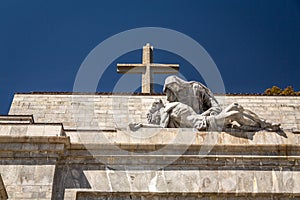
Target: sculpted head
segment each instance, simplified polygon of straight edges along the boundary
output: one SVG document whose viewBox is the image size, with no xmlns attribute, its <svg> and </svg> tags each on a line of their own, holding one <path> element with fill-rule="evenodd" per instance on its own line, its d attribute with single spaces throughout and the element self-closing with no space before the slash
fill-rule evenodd
<svg viewBox="0 0 300 200">
<path fill-rule="evenodd" d="M 148 123 L 151 124 L 158 124 L 159 126 L 160 122 L 160 114 L 159 110 L 163 108 L 164 106 L 164 105 L 161 99 L 157 100 L 155 100 L 152 105 L 148 113 L 147 114 Z"/>
<path fill-rule="evenodd" d="M 151 109 L 150 107 L 150 112 L 153 113 L 159 110 L 163 107 L 164 107 L 164 105 L 161 99 L 157 99 L 159 100 L 155 100 L 152 104 Z"/>
<path fill-rule="evenodd" d="M 163 91 L 166 95 L 169 102 L 173 102 L 178 101 L 178 96 L 177 96 L 183 88 L 187 86 L 187 82 L 183 80 L 176 76 L 170 76 L 166 78 L 164 85 Z"/>
<path fill-rule="evenodd" d="M 177 100 L 176 96 L 172 90 L 166 87 L 165 92 L 167 99 L 167 101 L 172 102 L 178 101 Z"/>
</svg>

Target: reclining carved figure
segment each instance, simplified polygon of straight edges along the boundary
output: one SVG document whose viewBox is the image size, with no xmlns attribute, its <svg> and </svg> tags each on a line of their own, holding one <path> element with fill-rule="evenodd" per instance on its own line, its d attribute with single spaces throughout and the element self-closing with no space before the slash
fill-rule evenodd
<svg viewBox="0 0 300 200">
<path fill-rule="evenodd" d="M 276 131 L 280 129 L 280 124 L 267 122 L 266 120 L 262 119 L 250 110 L 244 109 L 241 105 L 234 103 L 222 110 L 217 101 L 210 91 L 210 90 L 200 83 L 194 81 L 188 82 L 182 80 L 175 76 L 171 76 L 166 79 L 164 87 L 164 92 L 166 93 L 168 102 L 164 105 L 161 99 L 155 101 L 152 106 L 147 115 L 148 120 L 148 124 L 136 123 L 130 123 L 129 126 L 131 130 L 136 130 L 141 127 L 152 128 L 195 128 L 199 130 L 221 130 L 228 127 L 248 131 L 254 131 L 264 129 L 272 131 Z"/>
</svg>

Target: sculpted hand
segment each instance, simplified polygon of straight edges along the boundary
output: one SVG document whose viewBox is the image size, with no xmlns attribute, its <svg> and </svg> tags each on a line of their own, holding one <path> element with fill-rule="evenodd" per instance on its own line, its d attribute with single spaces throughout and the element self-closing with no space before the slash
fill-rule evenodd
<svg viewBox="0 0 300 200">
<path fill-rule="evenodd" d="M 142 127 L 143 126 L 142 123 L 131 122 L 130 124 L 129 122 L 129 127 L 131 131 L 135 131 Z"/>
<path fill-rule="evenodd" d="M 222 109 L 219 107 L 212 107 L 210 108 L 204 112 L 200 114 L 203 116 L 210 116 L 219 115 L 217 114 L 221 113 Z"/>
</svg>

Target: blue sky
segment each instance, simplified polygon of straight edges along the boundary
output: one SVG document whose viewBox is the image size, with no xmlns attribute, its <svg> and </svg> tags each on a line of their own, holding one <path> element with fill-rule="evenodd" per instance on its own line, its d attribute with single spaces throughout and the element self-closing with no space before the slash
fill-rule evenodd
<svg viewBox="0 0 300 200">
<path fill-rule="evenodd" d="M 205 48 L 218 67 L 228 93 L 262 93 L 266 88 L 276 85 L 283 88 L 292 85 L 296 90 L 300 90 L 300 1 L 286 0 L 212 0 L 208 1 L 196 0 L 183 1 L 173 0 L 153 0 L 149 1 L 139 0 L 112 0 L 108 1 L 92 0 L 83 1 L 69 0 L 60 1 L 20 0 L 1 0 L 0 5 L 0 114 L 7 114 L 14 92 L 49 91 L 72 91 L 76 74 L 82 62 L 93 48 L 106 39 L 120 32 L 130 29 L 142 27 L 160 27 L 172 29 L 183 33 L 194 39 Z M 116 62 L 140 62 L 141 51 L 134 51 L 119 58 L 109 66 L 106 72 L 108 79 L 100 80 L 98 91 L 112 91 L 115 82 L 122 76 L 116 73 Z M 190 80 L 203 80 L 193 70 L 187 61 L 171 53 L 160 51 L 155 51 L 155 62 L 179 63 L 183 74 Z"/>
</svg>

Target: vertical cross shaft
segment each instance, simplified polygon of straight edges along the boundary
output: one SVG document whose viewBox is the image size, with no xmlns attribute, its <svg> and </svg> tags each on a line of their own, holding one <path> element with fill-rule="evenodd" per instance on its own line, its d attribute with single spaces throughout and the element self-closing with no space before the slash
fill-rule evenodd
<svg viewBox="0 0 300 200">
<path fill-rule="evenodd" d="M 148 42 L 143 48 L 142 62 L 145 66 L 145 72 L 146 73 L 142 74 L 142 93 L 152 93 L 153 91 L 153 77 L 150 64 L 153 62 L 153 48 Z"/>
</svg>

